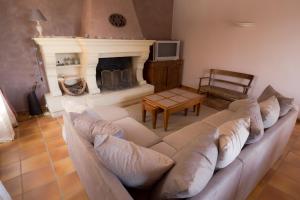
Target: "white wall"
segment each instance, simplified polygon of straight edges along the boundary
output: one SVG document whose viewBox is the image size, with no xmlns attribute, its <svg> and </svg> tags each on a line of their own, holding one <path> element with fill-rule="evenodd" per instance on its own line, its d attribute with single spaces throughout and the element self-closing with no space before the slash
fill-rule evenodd
<svg viewBox="0 0 300 200">
<path fill-rule="evenodd" d="M 268 84 L 272 85 L 284 95 L 296 98 L 296 102 L 300 105 L 300 0 L 294 0 L 199 0 L 174 0 L 173 26 L 172 39 L 179 39 L 183 41 L 183 56 L 184 62 L 183 81 L 183 85 L 197 88 L 198 82 L 198 77 L 203 75 L 210 68 L 220 68 L 253 74 L 256 76 L 253 87 L 250 91 L 250 95 L 257 97 Z M 255 22 L 255 26 L 246 28 L 242 28 L 233 24 L 237 21 L 251 21 Z"/>
</svg>

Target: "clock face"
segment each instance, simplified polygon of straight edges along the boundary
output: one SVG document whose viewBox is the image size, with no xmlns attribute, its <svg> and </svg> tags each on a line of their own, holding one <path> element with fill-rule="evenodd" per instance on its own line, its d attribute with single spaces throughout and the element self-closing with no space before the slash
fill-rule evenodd
<svg viewBox="0 0 300 200">
<path fill-rule="evenodd" d="M 113 26 L 118 27 L 124 27 L 126 24 L 126 19 L 123 15 L 119 14 L 111 14 L 109 17 L 109 21 Z"/>
</svg>

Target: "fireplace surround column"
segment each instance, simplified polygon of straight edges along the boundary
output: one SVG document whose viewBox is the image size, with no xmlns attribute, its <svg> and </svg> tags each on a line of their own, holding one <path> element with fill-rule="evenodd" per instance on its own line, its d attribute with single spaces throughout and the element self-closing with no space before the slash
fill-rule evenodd
<svg viewBox="0 0 300 200">
<path fill-rule="evenodd" d="M 81 55 L 82 66 L 84 66 L 81 71 L 81 73 L 87 83 L 89 94 L 96 94 L 100 93 L 100 90 L 97 85 L 96 76 L 96 70 L 98 62 L 99 56 L 99 54 L 98 53 L 86 52 L 86 53 Z"/>
<path fill-rule="evenodd" d="M 133 71 L 135 72 L 136 78 L 139 84 L 139 85 L 143 85 L 147 83 L 146 82 L 143 77 L 143 71 L 144 65 L 149 56 L 149 50 L 144 52 L 139 56 L 137 57 L 133 57 L 132 64 L 133 62 Z"/>
</svg>

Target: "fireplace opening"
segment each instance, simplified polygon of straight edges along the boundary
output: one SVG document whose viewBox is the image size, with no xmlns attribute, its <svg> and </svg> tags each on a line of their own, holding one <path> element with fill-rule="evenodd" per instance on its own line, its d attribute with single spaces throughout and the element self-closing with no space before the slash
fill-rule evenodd
<svg viewBox="0 0 300 200">
<path fill-rule="evenodd" d="M 132 58 L 130 57 L 114 57 L 110 58 L 99 58 L 98 64 L 96 70 L 96 79 L 98 88 L 99 88 L 104 91 L 109 90 L 120 90 L 130 88 L 136 86 L 137 82 L 136 78 L 133 72 L 132 62 Z"/>
</svg>

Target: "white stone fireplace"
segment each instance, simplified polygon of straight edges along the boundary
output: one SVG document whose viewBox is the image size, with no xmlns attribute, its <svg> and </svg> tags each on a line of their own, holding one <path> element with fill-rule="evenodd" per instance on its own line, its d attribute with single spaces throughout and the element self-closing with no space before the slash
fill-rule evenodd
<svg viewBox="0 0 300 200">
<path fill-rule="evenodd" d="M 61 103 L 63 99 L 70 99 L 92 107 L 100 105 L 110 105 L 114 104 L 125 105 L 139 101 L 143 95 L 144 96 L 153 93 L 154 89 L 152 85 L 147 84 L 143 77 L 143 67 L 149 55 L 149 50 L 154 41 L 148 40 L 125 40 L 103 39 L 71 38 L 60 38 L 55 37 L 51 38 L 34 38 L 34 40 L 40 47 L 43 59 L 49 87 L 50 93 L 45 95 L 47 107 L 53 116 L 58 115 L 63 111 Z M 132 64 L 133 72 L 139 85 L 133 88 L 110 92 L 101 92 L 96 81 L 96 69 L 99 58 L 108 58 L 111 57 L 132 57 Z M 75 76 L 82 77 L 87 83 L 88 93 L 81 96 L 73 96 L 63 95 L 59 87 L 58 80 L 60 76 L 66 77 L 71 76 Z M 80 63 L 69 65 L 58 66 L 59 55 L 68 55 L 70 54 L 77 55 L 80 59 Z"/>
</svg>

